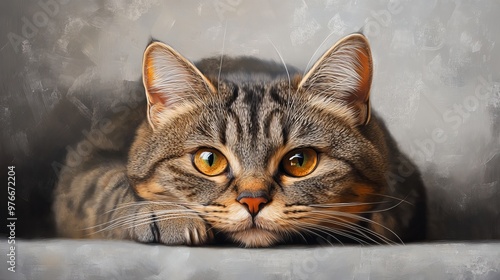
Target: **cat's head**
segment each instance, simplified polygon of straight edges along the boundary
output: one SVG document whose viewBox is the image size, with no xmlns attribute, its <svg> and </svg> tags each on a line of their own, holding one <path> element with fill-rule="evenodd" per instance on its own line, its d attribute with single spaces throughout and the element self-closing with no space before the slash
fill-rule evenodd
<svg viewBox="0 0 500 280">
<path fill-rule="evenodd" d="M 147 47 L 144 56 L 143 79 L 148 101 L 148 122 L 141 127 L 129 155 L 128 172 L 135 184 L 136 193 L 145 200 L 176 203 L 193 210 L 208 222 L 213 229 L 248 247 L 268 246 L 285 240 L 291 236 L 325 233 L 356 237 L 356 232 L 364 234 L 358 223 L 367 219 L 362 214 L 371 210 L 378 194 L 385 188 L 384 174 L 387 168 L 385 142 L 370 118 L 369 95 L 372 76 L 372 61 L 368 43 L 362 34 L 352 34 L 339 41 L 320 58 L 304 77 L 280 78 L 268 82 L 227 80 L 223 77 L 207 77 L 192 64 L 169 46 L 156 42 Z"/>
</svg>

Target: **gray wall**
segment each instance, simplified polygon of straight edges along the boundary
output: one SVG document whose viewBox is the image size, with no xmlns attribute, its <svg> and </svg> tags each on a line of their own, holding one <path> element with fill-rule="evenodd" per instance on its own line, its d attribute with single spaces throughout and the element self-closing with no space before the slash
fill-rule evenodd
<svg viewBox="0 0 500 280">
<path fill-rule="evenodd" d="M 59 146 L 83 136 L 82 128 L 72 122 L 71 114 L 77 114 L 87 126 L 97 122 L 115 102 L 129 98 L 123 92 L 129 89 L 124 81 L 139 81 L 142 51 L 152 38 L 168 43 L 191 60 L 223 54 L 236 55 L 250 55 L 280 61 L 278 51 L 286 63 L 304 69 L 342 36 L 363 29 L 371 43 L 375 66 L 372 96 L 373 107 L 384 117 L 391 131 L 401 146 L 419 166 L 426 184 L 430 203 L 430 237 L 437 239 L 482 239 L 500 238 L 500 53 L 498 45 L 500 41 L 500 1 L 357 1 L 353 0 L 281 1 L 216 0 L 206 1 L 115 0 L 103 1 L 41 0 L 37 1 L 17 0 L 0 2 L 0 118 L 2 125 L 1 146 L 2 166 L 17 163 L 19 176 L 30 177 L 31 168 L 22 169 L 27 162 L 50 166 L 54 159 L 39 151 L 54 151 L 48 147 L 57 146 L 58 133 L 62 134 Z M 35 184 L 18 185 L 20 199 L 31 205 L 36 204 L 29 193 Z M 78 110 L 54 111 L 61 99 Z M 51 122 L 60 124 L 53 128 Z"/>
</svg>

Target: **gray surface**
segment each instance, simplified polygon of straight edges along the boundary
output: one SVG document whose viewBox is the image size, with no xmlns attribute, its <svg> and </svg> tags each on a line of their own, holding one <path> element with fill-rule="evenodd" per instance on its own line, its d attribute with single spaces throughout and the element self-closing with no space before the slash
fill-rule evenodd
<svg viewBox="0 0 500 280">
<path fill-rule="evenodd" d="M 2 268 L 0 274 L 5 279 L 151 279 L 283 279 L 478 279 L 500 279 L 500 243 L 417 244 L 402 246 L 379 246 L 365 247 L 359 246 L 311 247 L 283 247 L 267 249 L 214 248 L 169 247 L 158 245 L 145 245 L 129 242 L 78 241 L 54 240 L 32 242 L 20 240 L 17 245 L 17 272 L 11 273 Z M 6 241 L 0 244 L 2 255 L 0 263 L 5 264 Z"/>
</svg>

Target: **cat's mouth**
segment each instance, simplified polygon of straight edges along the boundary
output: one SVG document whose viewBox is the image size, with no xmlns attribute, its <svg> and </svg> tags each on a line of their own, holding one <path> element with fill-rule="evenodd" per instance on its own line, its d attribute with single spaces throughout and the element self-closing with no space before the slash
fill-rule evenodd
<svg viewBox="0 0 500 280">
<path fill-rule="evenodd" d="M 279 232 L 274 223 L 270 225 L 267 221 L 263 221 L 260 219 L 251 218 L 246 222 L 246 226 L 242 227 L 230 232 L 229 235 L 233 240 L 247 247 L 269 247 L 283 240 L 282 233 Z"/>
<path fill-rule="evenodd" d="M 224 233 L 224 236 L 228 237 L 233 241 L 247 247 L 268 247 L 280 242 L 283 240 L 287 230 L 282 227 L 280 222 L 274 217 L 269 215 L 269 209 L 262 211 L 257 215 L 252 217 L 247 210 L 238 205 L 234 205 L 235 209 L 228 209 L 234 211 L 231 215 L 232 218 L 230 223 L 226 222 L 221 222 L 221 219 L 214 219 L 212 225 L 219 230 Z"/>
<path fill-rule="evenodd" d="M 282 240 L 279 234 L 275 232 L 260 228 L 255 225 L 247 229 L 230 233 L 230 237 L 235 241 L 247 247 L 268 247 Z"/>
</svg>

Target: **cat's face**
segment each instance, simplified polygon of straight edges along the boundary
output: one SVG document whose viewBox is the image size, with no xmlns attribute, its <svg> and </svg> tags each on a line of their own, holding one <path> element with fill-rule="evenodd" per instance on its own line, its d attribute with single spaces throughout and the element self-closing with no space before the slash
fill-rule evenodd
<svg viewBox="0 0 500 280">
<path fill-rule="evenodd" d="M 143 125 L 130 152 L 129 173 L 135 183 L 136 193 L 144 199 L 179 204 L 193 210 L 208 222 L 213 229 L 248 247 L 269 246 L 293 236 L 324 233 L 357 238 L 365 233 L 357 223 L 365 219 L 362 214 L 372 209 L 377 196 L 385 186 L 384 176 L 387 166 L 384 149 L 365 136 L 361 130 L 368 129 L 369 110 L 368 97 L 371 80 L 371 61 L 369 48 L 363 35 L 355 34 L 346 38 L 330 49 L 316 64 L 306 76 L 265 82 L 250 82 L 228 81 L 218 77 L 206 77 L 171 48 L 155 42 L 145 51 L 144 80 L 149 102 L 148 113 L 149 123 Z"/>
</svg>

